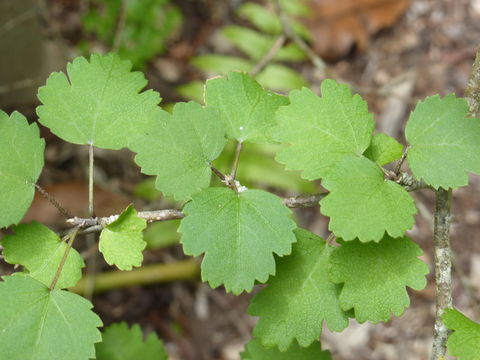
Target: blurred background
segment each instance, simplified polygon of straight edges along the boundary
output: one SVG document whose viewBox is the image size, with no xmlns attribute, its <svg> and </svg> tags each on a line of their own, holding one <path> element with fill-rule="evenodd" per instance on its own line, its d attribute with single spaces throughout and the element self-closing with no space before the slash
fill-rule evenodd
<svg viewBox="0 0 480 360">
<path fill-rule="evenodd" d="M 321 79 L 328 77 L 347 83 L 367 100 L 377 122 L 377 129 L 404 142 L 403 130 L 410 111 L 418 100 L 430 95 L 454 93 L 462 97 L 480 40 L 480 0 L 106 0 L 0 0 L 0 108 L 8 113 L 16 109 L 35 122 L 36 92 L 51 72 L 64 70 L 67 62 L 77 56 L 114 51 L 132 62 L 133 68 L 144 72 L 149 81 L 148 87 L 160 92 L 164 109 L 169 110 L 175 102 L 193 100 L 203 103 L 203 83 L 207 78 L 234 70 L 250 72 L 265 87 L 286 95 L 292 89 L 308 86 L 318 92 Z M 171 359 L 200 360 L 222 359 L 235 360 L 249 338 L 256 319 L 245 314 L 250 294 L 234 297 L 221 288 L 213 290 L 200 282 L 197 262 L 183 255 L 176 230 L 179 221 L 150 224 L 146 231 L 145 272 L 132 271 L 128 281 L 97 257 L 95 242 L 76 241 L 88 263 L 88 272 L 104 280 L 102 288 L 93 289 L 88 283 L 76 290 L 90 298 L 105 324 L 121 321 L 140 324 L 146 333 L 155 331 L 165 342 Z M 353 323 L 340 335 L 324 331 L 321 344 L 332 351 L 333 359 L 382 360 L 427 359 L 431 348 L 435 294 L 430 273 L 427 289 L 411 293 L 412 305 L 402 317 L 378 325 Z M 454 192 L 452 242 L 454 253 L 454 304 L 473 319 L 480 320 L 480 178 L 471 176 L 471 185 Z M 153 186 L 154 179 L 141 175 L 131 152 L 95 149 L 95 210 L 99 216 L 119 213 L 132 201 L 138 210 L 179 208 L 183 205 L 162 196 Z M 63 142 L 40 126 L 46 142 L 46 164 L 39 183 L 67 209 L 78 217 L 87 215 L 87 148 Z M 321 192 L 321 184 L 303 181 L 296 172 L 287 172 L 273 160 L 277 146 L 246 145 L 242 153 L 238 176 L 243 185 L 266 189 L 282 196 Z M 408 233 L 426 251 L 422 259 L 432 268 L 432 224 L 433 198 L 428 190 L 414 193 L 419 211 L 416 226 Z M 38 195 L 24 221 L 37 220 L 58 231 L 65 229 L 64 220 L 46 200 Z M 298 224 L 326 238 L 328 220 L 315 208 L 294 210 Z M 214 163 L 221 171 L 228 168 L 234 154 L 234 144 L 228 144 L 227 151 Z M 11 273 L 13 269 L 1 261 L 1 274 Z"/>
</svg>

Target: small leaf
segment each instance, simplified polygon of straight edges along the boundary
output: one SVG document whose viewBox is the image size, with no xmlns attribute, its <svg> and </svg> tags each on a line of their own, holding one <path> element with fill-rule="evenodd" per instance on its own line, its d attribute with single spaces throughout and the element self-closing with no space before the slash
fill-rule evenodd
<svg viewBox="0 0 480 360">
<path fill-rule="evenodd" d="M 147 82 L 142 73 L 138 72 L 130 72 L 131 66 L 130 61 L 123 61 L 115 54 L 104 55 L 92 54 L 89 61 L 80 56 L 67 65 L 67 72 L 68 76 L 61 72 L 55 72 L 50 75 L 45 86 L 39 88 L 38 97 L 43 104 L 37 108 L 40 123 L 49 128 L 56 135 L 67 141 L 77 144 L 91 144 L 97 147 L 109 149 L 119 149 L 128 145 L 128 140 L 138 129 L 138 125 L 144 122 L 151 112 L 155 110 L 160 100 L 159 94 L 151 90 L 139 93 L 145 86 Z"/>
<path fill-rule="evenodd" d="M 67 246 L 66 242 L 62 241 L 55 233 L 45 226 L 37 222 L 33 222 L 29 224 L 20 224 L 14 228 L 15 234 L 6 236 L 2 241 L 3 253 L 6 262 L 13 264 L 19 264 L 24 266 L 28 271 L 28 275 L 34 278 L 47 286 L 50 286 L 58 268 Z M 81 269 L 85 266 L 83 259 L 75 249 L 70 249 L 68 256 L 56 285 L 57 289 L 72 287 L 79 281 L 82 275 Z"/>
<path fill-rule="evenodd" d="M 12 224 L 16 224 L 22 219 L 32 202 L 35 190 L 34 185 L 40 174 L 44 164 L 44 155 L 45 141 L 39 137 L 39 130 L 36 124 L 29 125 L 25 117 L 21 114 L 17 112 L 13 112 L 10 117 L 4 112 L 0 110 L 0 143 L 2 146 L 2 154 L 0 157 L 0 197 L 1 201 L 0 214 L 0 228 L 6 227 Z"/>
<path fill-rule="evenodd" d="M 331 331 L 340 331 L 348 326 L 348 320 L 339 303 L 338 297 L 340 290 L 339 286 L 330 282 L 327 276 L 328 261 L 333 248 L 326 244 L 324 240 L 306 230 L 298 229 L 294 231 L 298 240 L 292 247 L 292 254 L 277 261 L 277 268 L 276 275 L 271 277 L 268 282 L 268 286 L 259 293 L 252 299 L 248 310 L 251 315 L 260 317 L 253 333 L 265 346 L 278 346 L 281 351 L 286 351 L 296 339 L 301 347 L 307 347 L 320 337 L 324 320 Z"/>
<path fill-rule="evenodd" d="M 155 333 L 151 333 L 145 340 L 140 326 L 136 324 L 129 328 L 127 324 L 123 322 L 121 323 L 114 323 L 104 330 L 102 337 L 103 339 L 101 343 L 96 344 L 96 360 L 103 360 L 167 360 L 168 356 L 162 342 Z"/>
<path fill-rule="evenodd" d="M 200 69 L 206 72 L 217 75 L 223 75 L 231 71 L 243 71 L 248 72 L 253 68 L 254 64 L 247 60 L 237 57 L 223 55 L 213 54 L 207 54 L 194 57 L 190 63 Z M 203 90 L 203 83 L 202 88 Z"/>
<path fill-rule="evenodd" d="M 176 87 L 176 91 L 184 98 L 188 100 L 192 100 L 196 101 L 201 104 L 205 103 L 204 102 L 204 89 L 205 85 L 203 81 L 193 81 Z"/>
<path fill-rule="evenodd" d="M 403 146 L 399 143 L 393 138 L 387 135 L 382 133 L 378 133 L 373 136 L 370 146 L 367 149 L 364 154 L 364 156 L 375 162 L 380 166 L 390 163 L 401 158 L 403 151 Z"/>
<path fill-rule="evenodd" d="M 227 291 L 238 294 L 245 290 L 251 291 L 255 281 L 266 282 L 270 274 L 275 274 L 275 263 L 273 253 L 282 256 L 290 253 L 292 243 L 296 241 L 293 231 L 295 224 L 288 216 L 291 212 L 277 196 L 261 190 L 248 190 L 238 193 L 226 188 L 209 188 L 192 196 L 192 201 L 186 204 L 183 211 L 187 216 L 182 220 L 178 231 L 183 234 L 181 240 L 185 254 L 196 256 L 205 253 L 202 265 L 202 280 L 209 282 L 212 288 L 224 284 Z"/>
<path fill-rule="evenodd" d="M 468 185 L 468 171 L 480 175 L 480 119 L 467 118 L 468 106 L 465 99 L 457 98 L 452 93 L 441 99 L 438 95 L 427 98 L 423 101 L 418 103 L 415 109 L 411 114 L 406 127 L 405 133 L 410 146 L 407 157 L 411 169 L 415 177 L 423 180 L 436 189 L 440 187 L 447 189 Z"/>
<path fill-rule="evenodd" d="M 329 229 L 337 236 L 349 241 L 357 237 L 361 242 L 380 241 L 386 232 L 393 237 L 403 236 L 406 230 L 410 229 L 414 223 L 414 216 L 417 212 L 414 201 L 407 191 L 398 184 L 392 181 L 384 179 L 384 175 L 379 166 L 368 159 L 363 157 L 349 156 L 344 159 L 329 175 L 321 184 L 331 192 L 320 201 L 322 214 L 330 217 Z"/>
<path fill-rule="evenodd" d="M 64 359 L 67 353 L 69 360 L 82 360 L 95 358 L 95 352 L 94 343 L 101 341 L 101 335 L 97 328 L 102 325 L 100 318 L 91 311 L 92 305 L 89 301 L 78 295 L 64 290 L 50 290 L 40 282 L 26 275 L 19 274 L 12 276 L 4 276 L 0 286 L 0 338 L 1 358 L 15 360 L 33 359 L 38 360 L 47 360 Z"/>
<path fill-rule="evenodd" d="M 291 347 L 283 353 L 276 348 L 265 348 L 258 339 L 253 339 L 246 345 L 245 350 L 241 355 L 241 360 L 316 360 L 331 360 L 331 355 L 328 350 L 322 351 L 321 344 L 317 341 L 307 347 L 300 347 L 297 343 L 293 343 Z"/>
<path fill-rule="evenodd" d="M 263 86 L 268 89 L 279 91 L 289 91 L 293 89 L 298 89 L 303 86 L 307 86 L 308 82 L 296 71 L 286 66 L 278 64 L 270 64 L 265 67 L 266 68 L 256 76 L 256 80 Z"/>
<path fill-rule="evenodd" d="M 264 6 L 251 2 L 246 2 L 240 6 L 237 12 L 239 16 L 249 21 L 254 24 L 257 28 L 263 32 L 272 34 L 276 35 L 281 34 L 283 30 L 280 21 L 279 17 L 274 13 L 270 11 Z"/>
<path fill-rule="evenodd" d="M 288 170 L 303 170 L 302 177 L 309 180 L 315 180 L 326 176 L 345 156 L 363 154 L 370 144 L 374 124 L 372 115 L 368 112 L 367 103 L 358 95 L 352 95 L 348 87 L 328 79 L 323 81 L 321 85 L 322 97 L 319 97 L 307 88 L 292 91 L 289 96 L 291 104 L 280 108 L 277 113 L 278 126 L 274 131 L 274 139 L 289 145 L 277 153 L 276 160 L 285 165 Z"/>
<path fill-rule="evenodd" d="M 449 336 L 447 344 L 449 354 L 453 356 L 457 356 L 459 360 L 480 360 L 480 324 L 471 320 L 457 310 L 455 309 L 446 309 L 442 319 L 446 327 L 454 332 Z"/>
<path fill-rule="evenodd" d="M 142 168 L 142 172 L 149 175 L 157 175 L 156 188 L 160 190 L 166 195 L 172 195 L 177 200 L 189 200 L 192 194 L 209 186 L 211 178 L 210 162 L 217 158 L 223 149 L 225 144 L 224 128 L 217 112 L 213 109 L 204 107 L 194 102 L 176 104 L 172 115 L 165 113 L 153 123 L 143 136 L 130 143 L 130 148 L 137 153 L 135 160 Z"/>
<path fill-rule="evenodd" d="M 343 243 L 341 247 L 336 248 L 330 256 L 330 265 L 329 276 L 331 281 L 339 284 L 344 283 L 340 295 L 340 304 L 345 311 L 353 308 L 356 320 L 361 323 L 367 321 L 375 323 L 389 320 L 391 315 L 400 316 L 410 303 L 409 297 L 406 290 L 406 286 L 416 290 L 422 290 L 426 285 L 425 275 L 429 273 L 428 266 L 417 257 L 423 254 L 421 248 L 407 237 L 394 239 L 386 235 L 379 243 L 362 243 L 357 240 Z"/>
<path fill-rule="evenodd" d="M 104 255 L 105 261 L 110 265 L 115 265 L 121 270 L 131 270 L 133 266 L 140 266 L 143 260 L 143 256 L 142 252 L 146 246 L 146 242 L 144 241 L 142 232 L 146 227 L 146 221 L 138 216 L 136 211 L 131 204 L 116 220 L 104 228 L 100 234 L 99 247 L 100 252 Z"/>
<path fill-rule="evenodd" d="M 241 142 L 247 141 L 257 143 L 267 143 L 271 140 L 266 134 L 271 128 L 275 126 L 275 111 L 282 105 L 288 104 L 287 98 L 265 90 L 254 80 L 247 74 L 235 72 L 231 72 L 226 76 L 212 79 L 207 81 L 205 96 L 205 100 L 208 108 L 213 108 L 219 111 L 221 118 L 226 126 L 228 137 L 235 139 Z"/>
</svg>

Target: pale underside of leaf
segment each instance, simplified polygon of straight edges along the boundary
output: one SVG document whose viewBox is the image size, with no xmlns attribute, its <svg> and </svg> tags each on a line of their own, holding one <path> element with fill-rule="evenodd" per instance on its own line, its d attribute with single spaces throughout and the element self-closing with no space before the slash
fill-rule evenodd
<svg viewBox="0 0 480 360">
<path fill-rule="evenodd" d="M 130 270 L 135 266 L 140 266 L 143 260 L 143 256 L 142 251 L 146 248 L 146 243 L 143 238 L 143 231 L 146 227 L 146 221 L 138 216 L 136 211 L 131 204 L 119 217 L 118 219 L 104 228 L 100 234 L 99 249 L 102 253 L 107 263 L 111 265 L 115 265 L 121 270 Z"/>
</svg>

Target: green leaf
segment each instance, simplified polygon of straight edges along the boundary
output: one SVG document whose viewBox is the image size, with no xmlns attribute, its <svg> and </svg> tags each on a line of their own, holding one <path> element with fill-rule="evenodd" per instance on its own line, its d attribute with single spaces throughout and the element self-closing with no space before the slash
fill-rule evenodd
<svg viewBox="0 0 480 360">
<path fill-rule="evenodd" d="M 217 75 L 219 74 L 223 75 L 231 71 L 243 71 L 248 72 L 253 68 L 254 64 L 247 60 L 238 57 L 214 54 L 207 54 L 194 57 L 190 63 L 203 71 Z M 202 90 L 203 88 L 203 82 L 202 84 Z"/>
<path fill-rule="evenodd" d="M 13 264 L 19 264 L 25 267 L 28 271 L 28 275 L 34 278 L 47 286 L 50 286 L 59 266 L 67 246 L 66 242 L 62 241 L 55 233 L 45 226 L 37 222 L 33 222 L 29 224 L 20 224 L 14 228 L 15 234 L 6 236 L 2 241 L 3 253 L 6 262 Z M 56 285 L 56 288 L 66 288 L 74 286 L 80 279 L 82 275 L 81 269 L 85 266 L 83 259 L 75 249 L 70 249 L 68 256 Z"/>
<path fill-rule="evenodd" d="M 99 246 L 99 250 L 104 256 L 106 262 L 110 265 L 115 265 L 121 270 L 131 270 L 133 266 L 140 267 L 143 260 L 143 256 L 142 252 L 146 246 L 146 242 L 144 241 L 142 232 L 146 227 L 146 221 L 138 216 L 136 211 L 132 205 L 129 205 L 115 221 L 105 227 L 100 234 Z"/>
<path fill-rule="evenodd" d="M 263 34 L 249 28 L 233 25 L 223 27 L 222 33 L 238 48 L 254 60 L 260 60 L 267 54 L 274 45 L 276 41 L 275 37 Z M 291 43 L 279 49 L 273 58 L 273 60 L 280 61 L 301 61 L 307 59 L 305 54 L 296 44 Z"/>
<path fill-rule="evenodd" d="M 151 202 L 160 198 L 161 196 L 161 192 L 155 188 L 155 178 L 153 177 L 149 177 L 137 184 L 133 190 L 133 195 L 140 198 L 147 200 Z"/>
<path fill-rule="evenodd" d="M 319 97 L 307 88 L 292 91 L 289 96 L 291 104 L 278 110 L 276 118 L 279 125 L 273 134 L 277 141 L 291 145 L 279 151 L 275 159 L 286 166 L 287 170 L 303 170 L 302 177 L 309 180 L 315 180 L 326 176 L 346 156 L 353 154 L 358 155 L 363 154 L 370 144 L 374 124 L 372 115 L 368 112 L 367 103 L 358 95 L 352 95 L 348 87 L 340 84 L 333 80 L 328 79 L 323 81 L 321 85 L 322 97 Z"/>
<path fill-rule="evenodd" d="M 446 309 L 442 319 L 446 327 L 454 332 L 449 336 L 447 344 L 449 354 L 458 357 L 459 360 L 480 360 L 480 324 L 471 320 L 457 310 L 455 309 Z"/>
<path fill-rule="evenodd" d="M 142 168 L 142 172 L 149 175 L 157 175 L 156 187 L 166 195 L 171 195 L 177 200 L 189 200 L 192 194 L 209 186 L 211 178 L 210 162 L 217 158 L 223 149 L 225 143 L 224 128 L 217 112 L 211 108 L 205 108 L 194 102 L 176 104 L 172 115 L 163 112 L 162 117 L 153 122 L 143 135 L 130 143 L 130 148 L 137 153 L 135 160 Z"/>
<path fill-rule="evenodd" d="M 240 6 L 237 12 L 239 16 L 249 21 L 254 24 L 257 28 L 263 32 L 278 35 L 282 33 L 282 27 L 278 16 L 274 13 L 270 11 L 264 6 L 255 3 L 247 2 Z"/>
<path fill-rule="evenodd" d="M 406 286 L 416 290 L 422 290 L 426 285 L 425 275 L 429 273 L 429 267 L 417 257 L 423 253 L 419 246 L 407 237 L 394 239 L 386 235 L 379 243 L 362 243 L 357 240 L 344 243 L 331 254 L 329 276 L 334 283 L 344 283 L 340 295 L 340 304 L 345 311 L 353 308 L 356 320 L 361 323 L 367 321 L 375 323 L 389 320 L 392 313 L 396 316 L 400 316 L 410 303 Z"/>
<path fill-rule="evenodd" d="M 280 35 L 282 32 L 282 28 L 279 17 L 274 12 L 267 10 L 266 6 L 264 6 L 251 2 L 247 2 L 238 8 L 238 15 L 243 18 L 251 22 L 256 27 L 263 32 L 275 35 Z M 301 23 L 292 18 L 289 19 L 293 30 L 299 35 L 311 41 L 311 35 L 307 28 Z M 305 9 L 307 15 L 311 14 L 307 7 L 301 11 L 305 16 Z M 288 2 L 293 2 L 292 0 Z"/>
<path fill-rule="evenodd" d="M 281 351 L 286 351 L 296 338 L 301 347 L 307 347 L 320 337 L 324 320 L 331 331 L 340 331 L 348 326 L 348 320 L 340 306 L 338 298 L 341 287 L 329 281 L 327 274 L 329 256 L 334 248 L 326 244 L 324 240 L 308 231 L 301 229 L 294 230 L 298 241 L 293 246 L 291 255 L 278 260 L 276 275 L 271 277 L 268 282 L 268 286 L 255 296 L 252 300 L 248 310 L 251 315 L 260 317 L 253 333 L 266 346 L 278 346 Z"/>
<path fill-rule="evenodd" d="M 0 197 L 1 201 L 0 214 L 0 228 L 6 227 L 12 224 L 18 223 L 23 217 L 30 206 L 34 196 L 34 184 L 37 180 L 40 174 L 44 164 L 43 156 L 45 145 L 45 141 L 39 137 L 39 130 L 36 124 L 29 125 L 25 117 L 21 114 L 17 112 L 13 112 L 10 117 L 4 112 L 0 110 L 0 143 L 2 146 L 2 154 L 0 157 Z"/>
<path fill-rule="evenodd" d="M 328 350 L 322 351 L 321 345 L 318 341 L 305 348 L 303 347 L 299 347 L 297 343 L 294 343 L 287 351 L 283 352 L 280 351 L 276 348 L 265 348 L 258 339 L 253 339 L 246 345 L 245 350 L 241 355 L 241 360 L 316 360 L 331 360 L 331 355 Z"/>
<path fill-rule="evenodd" d="M 390 163 L 401 158 L 403 153 L 403 146 L 393 138 L 387 135 L 382 133 L 378 133 L 373 136 L 370 146 L 367 149 L 364 154 L 364 156 L 375 162 L 380 166 Z"/>
<path fill-rule="evenodd" d="M 44 360 L 63 360 L 68 353 L 68 360 L 83 360 L 95 357 L 94 343 L 101 341 L 101 335 L 97 328 L 102 325 L 100 318 L 91 311 L 92 305 L 89 301 L 78 295 L 64 290 L 49 290 L 46 286 L 34 279 L 24 275 L 19 274 L 12 276 L 4 276 L 0 286 L 0 346 L 2 353 L 2 358 L 12 360 L 23 360 L 27 359 Z"/>
<path fill-rule="evenodd" d="M 331 192 L 320 201 L 321 213 L 330 217 L 329 229 L 338 237 L 348 240 L 356 238 L 363 242 L 374 241 L 380 241 L 386 232 L 393 237 L 403 236 L 406 230 L 410 229 L 414 223 L 414 216 L 417 211 L 413 199 L 406 190 L 393 181 L 384 179 L 384 175 L 380 167 L 367 158 L 349 155 L 329 175 L 321 184 Z"/>
<path fill-rule="evenodd" d="M 203 81 L 194 81 L 189 83 L 181 85 L 177 87 L 176 88 L 177 92 L 185 99 L 197 101 L 199 103 L 204 103 L 204 89 L 205 85 Z"/>
<path fill-rule="evenodd" d="M 213 108 L 218 110 L 222 119 L 226 126 L 228 137 L 243 142 L 265 143 L 271 141 L 267 134 L 268 130 L 275 126 L 275 111 L 282 105 L 288 104 L 287 98 L 265 90 L 254 80 L 247 74 L 236 72 L 232 72 L 225 76 L 212 79 L 207 81 L 205 96 L 205 100 L 208 108 Z"/>
<path fill-rule="evenodd" d="M 447 189 L 468 185 L 468 172 L 480 174 L 480 119 L 467 118 L 468 106 L 465 99 L 457 98 L 452 93 L 441 99 L 438 95 L 427 98 L 423 101 L 418 103 L 415 109 L 411 114 L 406 127 L 405 133 L 410 146 L 407 157 L 409 164 L 414 176 L 437 189 L 441 187 Z"/>
<path fill-rule="evenodd" d="M 266 282 L 269 276 L 275 273 L 275 262 L 273 253 L 282 256 L 291 253 L 291 244 L 296 241 L 293 231 L 296 225 L 288 216 L 291 212 L 277 196 L 261 190 L 248 190 L 238 193 L 227 188 L 209 188 L 192 196 L 192 201 L 186 204 L 183 210 L 187 216 L 182 220 L 178 231 L 183 234 L 181 240 L 185 254 L 196 256 L 205 253 L 202 265 L 202 280 L 209 282 L 212 288 L 224 284 L 227 291 L 237 294 L 245 290 L 251 291 L 255 281 Z"/>
<path fill-rule="evenodd" d="M 296 71 L 288 67 L 282 65 L 276 64 L 270 64 L 265 67 L 266 68 L 257 75 L 256 79 L 260 84 L 266 88 L 271 89 L 277 91 L 288 91 L 292 89 L 297 89 L 308 85 L 305 79 Z"/>
<path fill-rule="evenodd" d="M 115 54 L 103 55 L 93 54 L 90 58 L 90 62 L 80 56 L 67 65 L 67 72 L 68 76 L 61 72 L 55 72 L 50 75 L 45 86 L 39 88 L 38 97 L 43 104 L 37 108 L 38 120 L 56 135 L 67 141 L 77 144 L 92 144 L 97 147 L 109 149 L 119 149 L 128 145 L 128 139 L 137 131 L 138 127 L 157 107 L 160 100 L 159 94 L 151 90 L 138 94 L 147 82 L 142 73 L 138 72 L 130 72 L 131 66 L 130 61 L 123 61 Z"/>
<path fill-rule="evenodd" d="M 155 333 L 151 333 L 145 340 L 141 329 L 139 325 L 135 324 L 130 329 L 125 322 L 110 325 L 102 334 L 103 342 L 96 344 L 96 359 L 99 360 L 167 360 L 168 356 L 162 342 Z"/>
<path fill-rule="evenodd" d="M 170 246 L 179 243 L 180 235 L 177 231 L 180 221 L 181 220 L 171 220 L 165 221 L 156 222 L 149 224 L 147 228 L 144 233 L 144 239 L 147 244 L 147 248 L 153 249 L 156 248 L 162 248 Z"/>
</svg>

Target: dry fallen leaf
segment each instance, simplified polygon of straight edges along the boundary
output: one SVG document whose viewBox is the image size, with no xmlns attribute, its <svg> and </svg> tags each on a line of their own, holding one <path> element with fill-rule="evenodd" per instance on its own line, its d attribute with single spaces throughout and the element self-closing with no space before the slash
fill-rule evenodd
<svg viewBox="0 0 480 360">
<path fill-rule="evenodd" d="M 314 50 L 323 58 L 332 60 L 337 59 L 349 53 L 355 44 L 359 51 L 365 51 L 369 44 L 369 38 L 378 31 L 393 25 L 398 18 L 405 12 L 409 5 L 410 0 L 310 0 L 304 2 L 311 10 L 311 17 L 300 19 L 308 27 L 312 34 Z"/>
</svg>

